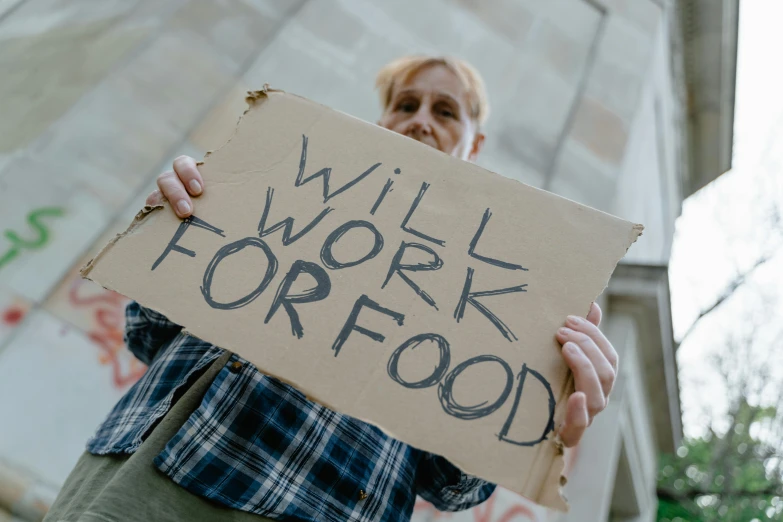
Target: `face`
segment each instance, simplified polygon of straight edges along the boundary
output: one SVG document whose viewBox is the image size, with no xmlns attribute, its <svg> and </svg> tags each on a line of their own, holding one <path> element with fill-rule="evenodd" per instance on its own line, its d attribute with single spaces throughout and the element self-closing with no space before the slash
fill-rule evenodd
<svg viewBox="0 0 783 522">
<path fill-rule="evenodd" d="M 471 117 L 468 93 L 454 73 L 443 65 L 437 64 L 421 68 L 404 83 L 394 87 L 390 103 L 379 122 L 381 126 L 414 139 L 453 156 L 474 162 L 484 142 L 484 135 L 478 132 L 478 125 Z"/>
</svg>

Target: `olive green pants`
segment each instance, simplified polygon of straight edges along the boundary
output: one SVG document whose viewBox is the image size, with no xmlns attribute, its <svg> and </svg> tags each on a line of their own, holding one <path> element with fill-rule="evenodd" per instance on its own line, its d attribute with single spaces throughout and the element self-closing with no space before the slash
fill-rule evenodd
<svg viewBox="0 0 783 522">
<path fill-rule="evenodd" d="M 231 353 L 227 352 L 208 367 L 208 368 L 174 405 L 134 454 L 101 456 L 84 453 L 66 481 L 44 522 L 167 522 L 181 521 L 194 522 L 209 521 L 224 522 L 264 522 L 270 519 L 224 506 L 193 494 L 173 482 L 153 465 L 153 461 L 200 403 L 204 395 L 219 371 L 226 364 Z"/>
</svg>

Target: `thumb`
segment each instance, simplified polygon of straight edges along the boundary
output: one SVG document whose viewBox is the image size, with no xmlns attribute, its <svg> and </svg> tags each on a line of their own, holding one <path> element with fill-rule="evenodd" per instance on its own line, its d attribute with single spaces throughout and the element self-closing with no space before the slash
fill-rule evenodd
<svg viewBox="0 0 783 522">
<path fill-rule="evenodd" d="M 600 325 L 602 317 L 602 312 L 598 304 L 594 302 L 591 305 L 590 313 L 586 316 L 588 321 L 596 326 Z"/>
<path fill-rule="evenodd" d="M 590 423 L 589 414 L 587 410 L 586 397 L 583 392 L 575 392 L 569 398 L 566 404 L 566 413 L 564 422 L 560 430 L 559 434 L 565 447 L 573 447 L 579 442 Z"/>
</svg>

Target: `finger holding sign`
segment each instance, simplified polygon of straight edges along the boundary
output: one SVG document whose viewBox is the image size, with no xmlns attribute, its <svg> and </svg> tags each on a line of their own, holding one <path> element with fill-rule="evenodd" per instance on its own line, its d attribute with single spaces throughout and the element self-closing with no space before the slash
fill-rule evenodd
<svg viewBox="0 0 783 522">
<path fill-rule="evenodd" d="M 192 196 L 197 196 L 202 193 L 204 184 L 200 173 L 197 167 L 196 161 L 191 157 L 182 155 L 175 159 L 173 163 L 173 169 L 182 185 L 186 188 L 188 193 Z"/>
<path fill-rule="evenodd" d="M 567 447 L 577 444 L 595 416 L 603 410 L 606 406 L 616 378 L 617 366 L 617 354 L 614 348 L 597 326 L 601 320 L 601 311 L 597 304 L 593 304 L 587 319 L 570 315 L 566 322 L 567 326 L 558 330 L 556 337 L 563 346 L 563 356 L 574 376 L 576 392 L 570 397 L 566 407 L 566 417 L 560 432 L 561 438 Z"/>
<path fill-rule="evenodd" d="M 193 207 L 190 198 L 181 181 L 174 172 L 170 171 L 162 174 L 158 177 L 157 182 L 160 191 L 163 195 L 170 203 L 172 208 L 179 218 L 185 218 L 191 215 Z"/>
<path fill-rule="evenodd" d="M 150 193 L 146 199 L 145 204 L 149 206 L 155 206 L 162 205 L 165 200 L 160 190 L 157 189 Z"/>
<path fill-rule="evenodd" d="M 601 325 L 600 324 L 602 319 L 602 311 L 599 305 L 594 302 L 591 306 L 590 312 L 588 313 L 587 320 L 588 321 L 597 327 Z"/>
<path fill-rule="evenodd" d="M 585 393 L 586 397 L 587 408 L 590 415 L 590 419 L 602 411 L 606 403 L 606 397 L 597 370 L 583 349 L 576 343 L 569 341 L 563 347 L 563 354 L 566 362 L 572 371 L 574 376 L 574 381 L 576 390 Z"/>
<path fill-rule="evenodd" d="M 572 447 L 577 445 L 590 423 L 589 415 L 587 410 L 585 393 L 580 392 L 576 392 L 569 397 L 566 407 L 566 411 L 565 420 L 560 430 L 560 437 L 565 447 Z"/>
<path fill-rule="evenodd" d="M 158 189 L 150 194 L 145 203 L 151 206 L 161 205 L 167 199 L 178 217 L 185 218 L 193 214 L 193 202 L 190 196 L 199 196 L 203 191 L 204 183 L 194 159 L 187 156 L 180 156 L 173 161 L 173 170 L 165 172 L 157 178 Z"/>
<path fill-rule="evenodd" d="M 602 402 L 605 402 L 613 387 L 615 379 L 615 369 L 603 352 L 598 346 L 596 342 L 588 335 L 579 331 L 565 327 L 558 330 L 558 339 L 565 343 L 572 343 L 576 345 L 580 351 L 584 354 L 591 365 L 600 383 L 602 391 Z M 604 409 L 601 405 L 598 410 Z"/>
<path fill-rule="evenodd" d="M 617 371 L 618 356 L 614 348 L 610 342 L 599 328 L 602 314 L 600 308 L 597 304 L 593 303 L 589 314 L 586 319 L 576 316 L 569 316 L 566 322 L 566 326 L 587 336 L 591 339 L 600 350 L 607 361 L 615 372 Z"/>
</svg>

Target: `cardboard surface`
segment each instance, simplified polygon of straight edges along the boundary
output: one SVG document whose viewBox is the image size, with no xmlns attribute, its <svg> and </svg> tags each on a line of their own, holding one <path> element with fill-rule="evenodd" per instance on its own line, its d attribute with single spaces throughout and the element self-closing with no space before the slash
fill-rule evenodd
<svg viewBox="0 0 783 522">
<path fill-rule="evenodd" d="M 548 507 L 567 508 L 559 493 L 563 455 L 555 436 L 573 383 L 554 336 L 568 314 L 585 315 L 642 227 L 500 176 L 402 136 L 290 94 L 266 91 L 254 93 L 233 138 L 199 166 L 207 189 L 195 202 L 196 217 L 182 223 L 169 208 L 145 208 L 124 232 L 83 269 L 84 276 L 163 313 L 195 335 L 241 355 L 265 372 L 293 384 L 314 400 L 375 425 L 417 448 L 442 455 L 465 471 L 500 484 Z"/>
</svg>

